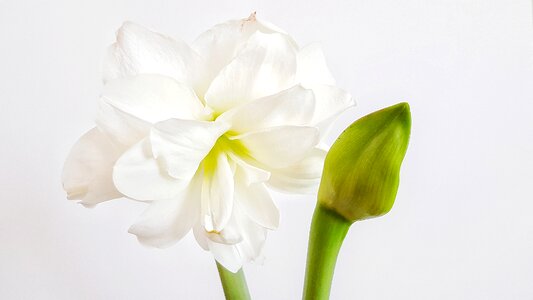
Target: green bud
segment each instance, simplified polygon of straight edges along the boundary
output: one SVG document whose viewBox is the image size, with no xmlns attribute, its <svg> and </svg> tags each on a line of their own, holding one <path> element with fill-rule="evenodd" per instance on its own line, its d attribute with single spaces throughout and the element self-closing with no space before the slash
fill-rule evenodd
<svg viewBox="0 0 533 300">
<path fill-rule="evenodd" d="M 410 109 L 408 103 L 400 103 L 370 114 L 358 120 L 348 127 L 339 137 L 331 148 L 325 159 L 324 169 L 318 195 L 319 205 L 336 212 L 350 222 L 353 222 L 383 215 L 390 211 L 394 203 L 399 184 L 399 171 L 407 149 L 410 134 L 411 122 Z"/>
</svg>

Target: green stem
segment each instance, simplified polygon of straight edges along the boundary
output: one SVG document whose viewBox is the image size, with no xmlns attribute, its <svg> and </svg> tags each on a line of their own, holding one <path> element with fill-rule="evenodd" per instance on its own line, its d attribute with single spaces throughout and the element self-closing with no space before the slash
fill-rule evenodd
<svg viewBox="0 0 533 300">
<path fill-rule="evenodd" d="M 325 300 L 329 299 L 330 290 L 337 257 L 343 241 L 349 229 L 351 223 L 336 213 L 326 208 L 318 203 L 314 213 L 310 232 L 306 270 L 303 299 L 306 300 Z"/>
<path fill-rule="evenodd" d="M 217 262 L 216 263 L 217 267 L 224 292 L 225 296 L 227 300 L 247 300 L 251 299 L 248 289 L 244 273 L 242 268 L 236 273 L 231 272 Z"/>
</svg>

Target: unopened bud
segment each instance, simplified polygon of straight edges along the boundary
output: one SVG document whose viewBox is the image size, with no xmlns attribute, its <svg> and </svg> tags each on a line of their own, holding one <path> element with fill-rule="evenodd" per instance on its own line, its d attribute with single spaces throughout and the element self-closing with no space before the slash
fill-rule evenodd
<svg viewBox="0 0 533 300">
<path fill-rule="evenodd" d="M 386 214 L 392 207 L 398 190 L 400 167 L 405 155 L 409 140 L 411 125 L 410 109 L 408 103 L 400 103 L 370 114 L 358 120 L 348 127 L 339 137 L 331 148 L 325 159 L 324 169 L 318 195 L 319 205 L 336 212 L 347 220 L 353 222 Z"/>
</svg>

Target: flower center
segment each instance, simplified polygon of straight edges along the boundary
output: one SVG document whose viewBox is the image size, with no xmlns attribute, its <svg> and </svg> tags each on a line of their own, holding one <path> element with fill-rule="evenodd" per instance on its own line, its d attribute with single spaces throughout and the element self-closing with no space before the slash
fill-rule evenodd
<svg viewBox="0 0 533 300">
<path fill-rule="evenodd" d="M 233 155 L 240 157 L 248 157 L 248 150 L 239 140 L 231 139 L 232 135 L 229 131 L 218 138 L 214 146 L 207 155 L 202 162 L 204 173 L 211 174 L 213 173 L 216 167 L 217 163 L 217 157 L 222 153 Z"/>
</svg>

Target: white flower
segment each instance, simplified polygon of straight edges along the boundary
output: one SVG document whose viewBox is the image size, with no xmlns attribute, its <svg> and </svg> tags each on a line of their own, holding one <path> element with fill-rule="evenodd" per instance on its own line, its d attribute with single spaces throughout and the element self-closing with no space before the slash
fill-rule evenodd
<svg viewBox="0 0 533 300">
<path fill-rule="evenodd" d="M 300 193 L 315 192 L 320 178 L 325 151 L 319 145 L 326 129 L 337 115 L 354 104 L 350 96 L 335 86 L 320 48 L 314 44 L 300 49 L 288 34 L 268 23 L 257 20 L 254 14 L 247 19 L 230 21 L 217 25 L 200 36 L 192 46 L 127 22 L 118 30 L 116 43 L 111 46 L 104 67 L 104 89 L 100 99 L 96 126 L 79 139 L 66 160 L 63 175 L 63 183 L 69 199 L 77 199 L 86 206 L 121 197 L 147 202 L 149 206 L 129 231 L 137 236 L 141 243 L 157 247 L 166 247 L 175 243 L 192 229 L 201 247 L 212 252 L 217 261 L 232 271 L 237 271 L 243 263 L 259 257 L 268 229 L 275 229 L 279 222 L 279 213 L 268 192 L 267 186 L 283 191 Z"/>
</svg>

